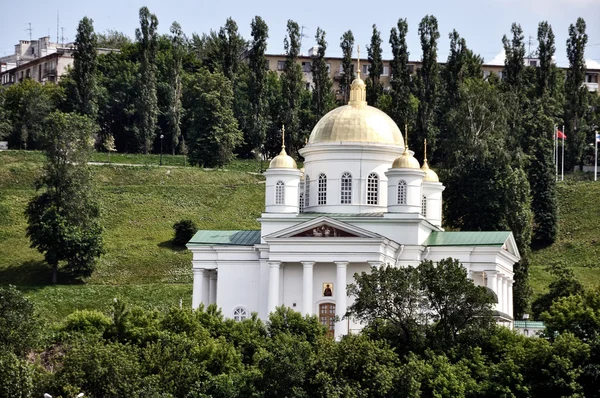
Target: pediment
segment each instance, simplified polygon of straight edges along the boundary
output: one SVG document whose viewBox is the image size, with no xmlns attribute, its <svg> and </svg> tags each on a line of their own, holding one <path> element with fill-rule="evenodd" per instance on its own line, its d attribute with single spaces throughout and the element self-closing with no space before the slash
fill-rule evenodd
<svg viewBox="0 0 600 398">
<path fill-rule="evenodd" d="M 516 242 L 512 233 L 511 232 L 508 238 L 505 242 L 502 247 L 502 249 L 520 258 L 520 254 Z"/>
<path fill-rule="evenodd" d="M 380 238 L 381 236 L 377 234 L 344 222 L 323 216 L 315 219 L 304 222 L 274 233 L 264 238 L 341 238 Z"/>
</svg>

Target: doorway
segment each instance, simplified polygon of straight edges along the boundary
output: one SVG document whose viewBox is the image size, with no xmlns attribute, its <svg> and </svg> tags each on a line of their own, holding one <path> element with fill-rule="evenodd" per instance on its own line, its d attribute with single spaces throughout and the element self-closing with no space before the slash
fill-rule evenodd
<svg viewBox="0 0 600 398">
<path fill-rule="evenodd" d="M 326 326 L 328 330 L 327 335 L 334 338 L 335 328 L 335 307 L 336 307 L 334 303 L 324 303 L 319 305 L 319 319 L 321 323 Z"/>
</svg>

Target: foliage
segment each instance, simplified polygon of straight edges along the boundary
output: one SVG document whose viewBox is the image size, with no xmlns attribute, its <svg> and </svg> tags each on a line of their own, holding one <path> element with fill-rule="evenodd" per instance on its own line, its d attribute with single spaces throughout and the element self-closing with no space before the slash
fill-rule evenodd
<svg viewBox="0 0 600 398">
<path fill-rule="evenodd" d="M 390 64 L 391 68 L 391 79 L 390 83 L 391 89 L 391 99 L 392 105 L 389 114 L 398 126 L 412 127 L 417 109 L 417 101 L 413 94 L 413 84 L 408 64 L 409 58 L 409 54 L 406 39 L 408 31 L 408 24 L 406 19 L 399 19 L 396 27 L 392 28 L 390 34 L 390 43 L 392 50 L 393 58 Z"/>
<path fill-rule="evenodd" d="M 372 34 L 370 44 L 367 48 L 369 67 L 368 77 L 366 82 L 367 90 L 367 102 L 373 106 L 378 106 L 379 99 L 383 92 L 383 86 L 380 81 L 380 77 L 383 72 L 383 67 L 382 50 L 381 46 L 382 42 L 380 31 L 378 31 L 376 25 L 374 23 L 372 29 Z"/>
<path fill-rule="evenodd" d="M 139 9 L 140 28 L 136 29 L 136 37 L 140 50 L 140 72 L 138 80 L 137 115 L 137 122 L 135 126 L 136 135 L 138 139 L 141 151 L 144 153 L 149 153 L 155 138 L 155 134 L 158 114 L 157 81 L 157 68 L 156 63 L 158 40 L 157 28 L 158 26 L 158 18 L 153 14 L 145 6 Z"/>
<path fill-rule="evenodd" d="M 76 89 L 76 109 L 79 113 L 95 118 L 97 112 L 96 97 L 96 67 L 97 49 L 98 45 L 93 26 L 93 20 L 85 17 L 79 22 L 75 44 L 75 49 L 73 55 L 73 66 L 72 77 L 75 83 Z"/>
<path fill-rule="evenodd" d="M 514 22 L 511 27 L 512 37 L 510 41 L 505 34 L 502 39 L 504 50 L 506 55 L 505 60 L 505 64 L 503 74 L 503 79 L 506 84 L 514 89 L 518 89 L 521 84 L 522 72 L 524 68 L 524 63 L 525 49 L 523 32 L 521 26 Z"/>
<path fill-rule="evenodd" d="M 548 311 L 554 302 L 560 298 L 579 294 L 583 292 L 584 288 L 582 284 L 575 277 L 573 270 L 566 267 L 566 265 L 562 263 L 555 263 L 549 267 L 549 273 L 555 278 L 549 285 L 549 291 L 546 293 L 538 297 L 532 304 L 532 312 L 537 319 L 544 311 Z"/>
<path fill-rule="evenodd" d="M 33 373 L 34 373 L 31 365 L 27 363 L 24 359 L 20 358 L 12 352 L 2 350 L 0 353 L 0 373 L 3 377 L 0 377 L 0 398 L 28 398 L 33 396 L 32 392 L 34 388 Z"/>
<path fill-rule="evenodd" d="M 313 115 L 315 120 L 310 124 L 316 124 L 317 121 L 334 107 L 334 98 L 332 90 L 333 83 L 329 75 L 329 71 L 326 63 L 324 59 L 327 46 L 325 39 L 325 32 L 318 27 L 315 37 L 318 47 L 317 55 L 313 60 L 311 67 L 311 71 L 313 78 L 314 87 L 312 93 Z"/>
<path fill-rule="evenodd" d="M 268 27 L 266 23 L 260 16 L 256 16 L 251 23 L 251 30 L 252 40 L 249 52 L 249 67 L 248 98 L 251 110 L 251 114 L 249 119 L 248 134 L 245 141 L 250 145 L 252 149 L 260 149 L 265 143 L 268 118 L 266 114 L 267 112 L 268 100 L 266 95 L 268 70 L 266 65 L 267 61 L 265 55 L 267 46 L 268 32 Z"/>
<path fill-rule="evenodd" d="M 96 33 L 98 48 L 121 49 L 131 44 L 132 42 L 130 38 L 125 34 L 121 32 L 114 30 L 109 29 L 102 33 Z"/>
<path fill-rule="evenodd" d="M 44 146 L 47 160 L 42 175 L 36 183 L 37 190 L 45 190 L 30 200 L 26 210 L 28 222 L 27 235 L 30 239 L 32 247 L 44 254 L 46 262 L 52 267 L 52 283 L 56 283 L 59 264 L 65 261 L 65 268 L 75 277 L 89 277 L 95 268 L 95 259 L 102 254 L 102 228 L 99 223 L 100 210 L 91 190 L 91 177 L 87 163 L 93 142 L 91 137 L 95 129 L 89 117 L 56 112 L 49 116 Z"/>
<path fill-rule="evenodd" d="M 185 245 L 193 236 L 198 230 L 198 229 L 194 222 L 188 219 L 189 220 L 181 220 L 173 225 L 173 230 L 174 228 L 175 234 L 173 240 L 176 244 Z"/>
<path fill-rule="evenodd" d="M 21 357 L 34 347 L 37 341 L 40 330 L 37 317 L 35 316 L 33 304 L 18 290 L 13 286 L 9 285 L 8 287 L 0 287 L 0 352 L 7 353 L 13 353 L 18 356 Z M 6 360 L 11 360 L 7 356 Z"/>
<path fill-rule="evenodd" d="M 352 55 L 354 44 L 354 37 L 352 31 L 349 30 L 344 33 L 340 39 L 340 45 L 343 54 L 342 67 L 342 74 L 340 82 L 340 90 L 343 96 L 343 105 L 348 103 L 350 92 L 350 87 L 354 77 Z"/>
<path fill-rule="evenodd" d="M 169 131 L 171 138 L 171 151 L 174 156 L 176 151 L 181 142 L 183 144 L 181 128 L 181 122 L 183 111 L 181 102 L 182 90 L 183 59 L 185 54 L 185 39 L 181 27 L 176 21 L 170 27 L 172 51 L 170 85 L 170 104 L 168 113 L 169 125 Z"/>
<path fill-rule="evenodd" d="M 242 133 L 238 128 L 237 121 L 234 116 L 232 107 L 233 101 L 233 90 L 231 82 L 220 72 L 211 73 L 207 69 L 202 69 L 193 74 L 186 76 L 185 87 L 186 87 L 184 108 L 188 110 L 183 122 L 187 131 L 187 143 L 189 150 L 189 164 L 210 167 L 218 167 L 229 163 L 234 157 L 233 150 L 241 143 Z"/>
<path fill-rule="evenodd" d="M 283 101 L 282 116 L 288 135 L 286 142 L 286 146 L 293 157 L 299 147 L 303 144 L 303 140 L 299 137 L 300 123 L 300 104 L 303 81 L 301 66 L 296 62 L 300 53 L 300 42 L 301 44 L 300 29 L 298 23 L 288 19 L 287 26 L 287 34 L 284 40 L 284 46 L 286 54 L 286 58 L 283 71 L 281 78 L 281 97 Z"/>
</svg>

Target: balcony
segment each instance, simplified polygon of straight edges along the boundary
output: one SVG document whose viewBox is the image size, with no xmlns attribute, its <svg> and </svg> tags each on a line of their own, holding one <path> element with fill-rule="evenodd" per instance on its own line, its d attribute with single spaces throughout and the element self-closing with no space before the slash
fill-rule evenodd
<svg viewBox="0 0 600 398">
<path fill-rule="evenodd" d="M 54 68 L 48 68 L 44 70 L 44 76 L 53 77 L 57 76 L 56 75 L 56 69 Z"/>
<path fill-rule="evenodd" d="M 599 86 L 599 84 L 597 83 L 591 83 L 585 82 L 584 84 L 588 90 L 588 91 L 593 92 L 598 92 Z"/>
</svg>

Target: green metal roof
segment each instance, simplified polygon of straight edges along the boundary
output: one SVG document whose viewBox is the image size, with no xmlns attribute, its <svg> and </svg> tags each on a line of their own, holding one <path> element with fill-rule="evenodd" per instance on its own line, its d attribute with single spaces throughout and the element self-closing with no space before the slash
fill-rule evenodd
<svg viewBox="0 0 600 398">
<path fill-rule="evenodd" d="M 199 230 L 188 243 L 194 245 L 230 245 L 251 246 L 260 243 L 261 239 L 260 230 Z"/>
<path fill-rule="evenodd" d="M 443 232 L 433 231 L 422 245 L 424 246 L 502 246 L 506 241 L 510 235 L 510 231 L 484 231 L 472 232 L 468 231 L 452 232 Z"/>
<path fill-rule="evenodd" d="M 313 217 L 319 217 L 321 216 L 333 218 L 352 217 L 383 217 L 384 213 L 383 212 L 363 213 L 331 213 L 309 212 L 304 212 L 299 214 L 299 217 L 306 217 L 304 216 Z"/>
<path fill-rule="evenodd" d="M 537 321 L 519 320 L 515 320 L 514 323 L 514 327 L 517 328 L 544 328 L 545 326 L 543 321 Z"/>
</svg>

